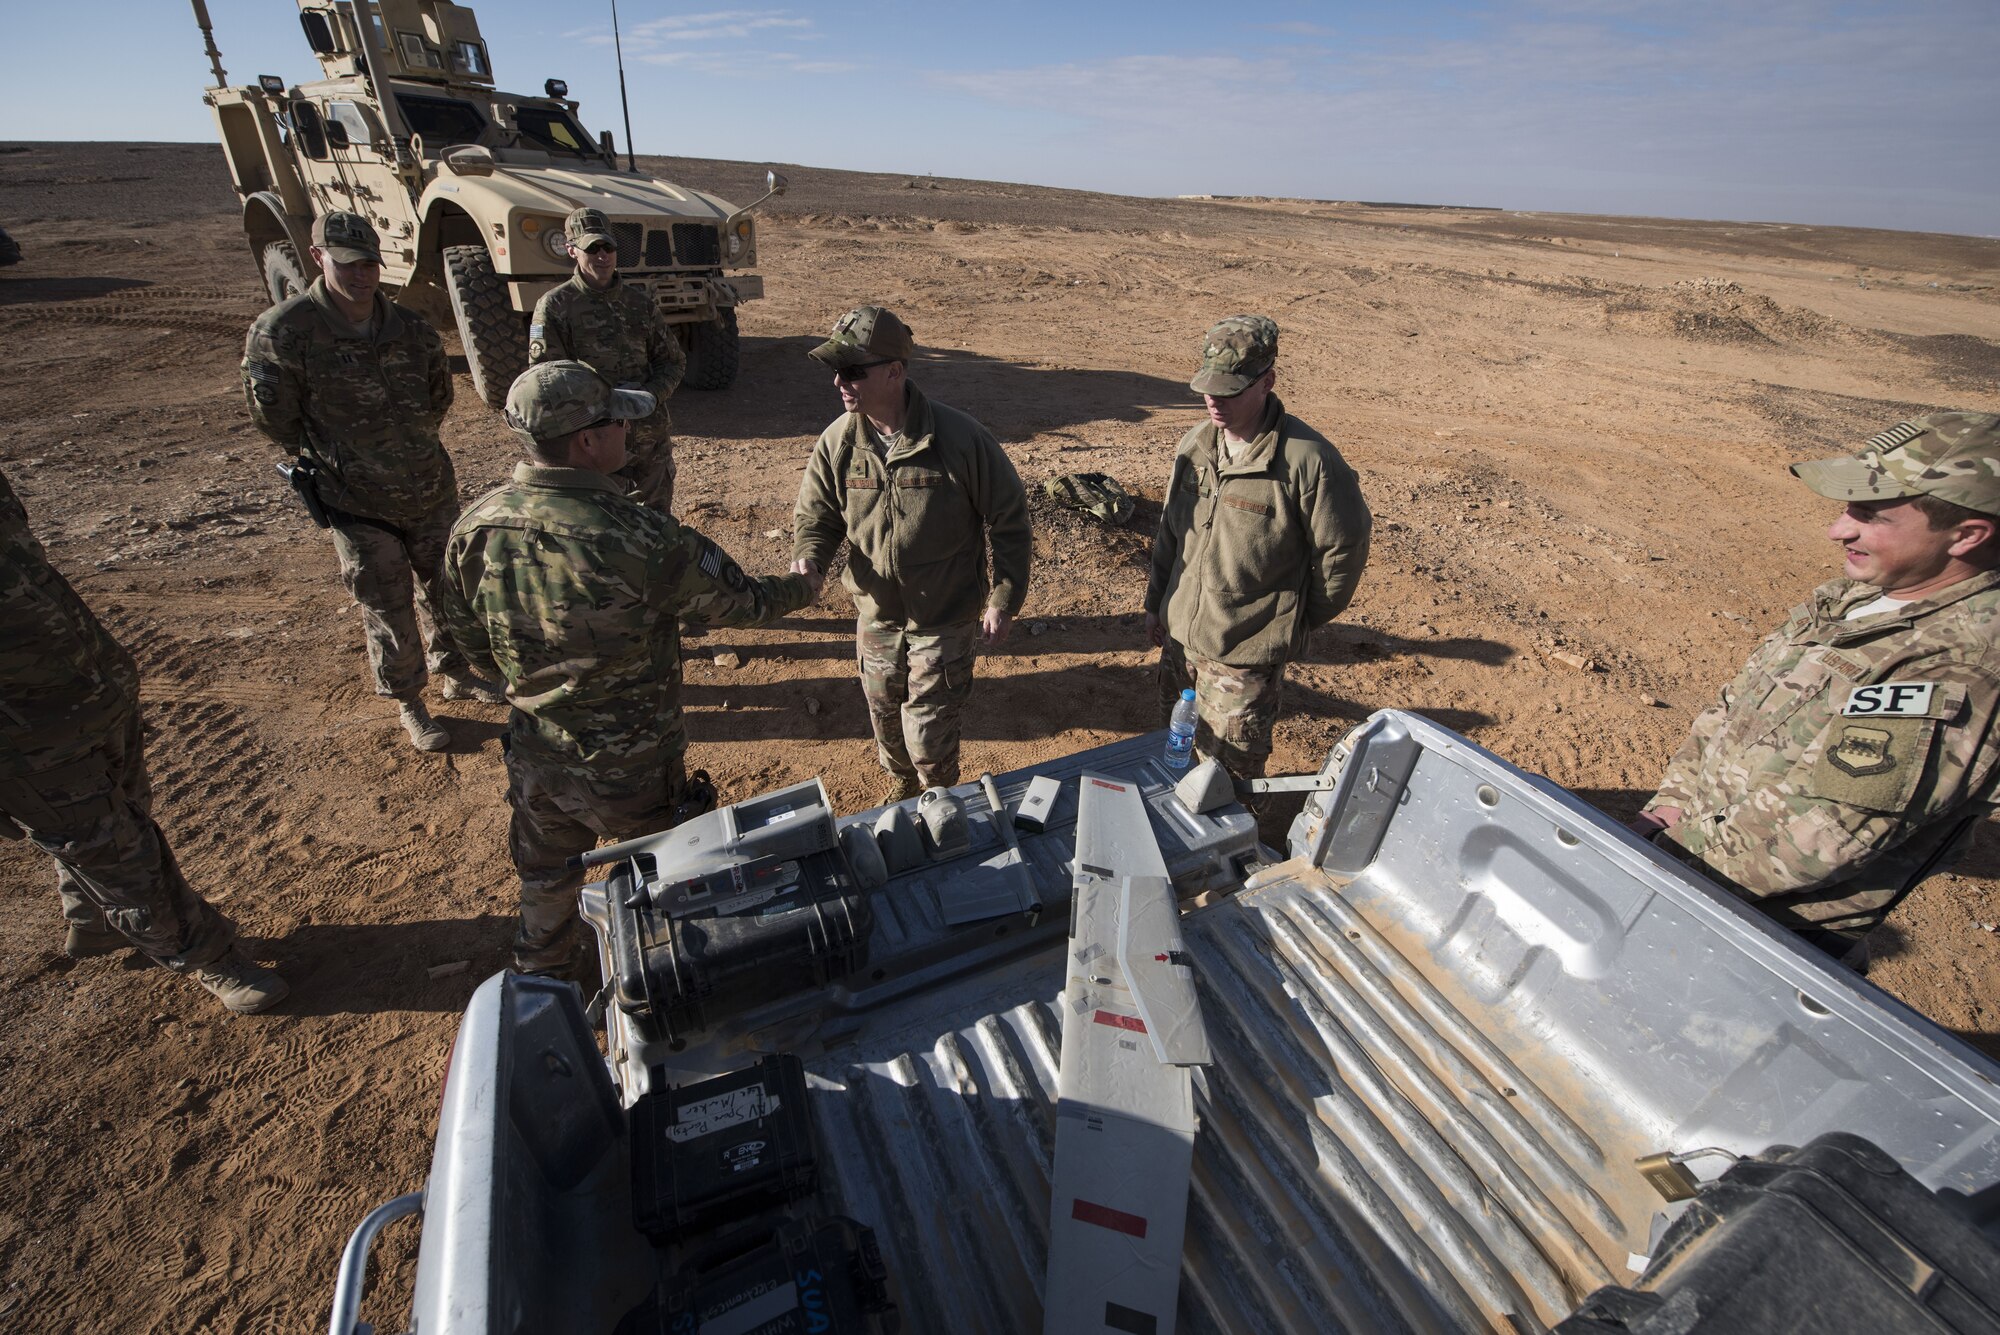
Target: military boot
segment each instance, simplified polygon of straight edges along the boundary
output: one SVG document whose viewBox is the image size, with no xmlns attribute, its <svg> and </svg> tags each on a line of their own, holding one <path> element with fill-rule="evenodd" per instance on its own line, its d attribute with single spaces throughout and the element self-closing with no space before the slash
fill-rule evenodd
<svg viewBox="0 0 2000 1335">
<path fill-rule="evenodd" d="M 442 697 L 448 701 L 469 700 L 484 704 L 505 704 L 505 696 L 492 685 L 475 677 L 441 674 L 437 675 Z"/>
<path fill-rule="evenodd" d="M 924 791 L 924 785 L 914 773 L 907 775 L 891 775 L 892 783 L 885 793 L 881 805 L 889 805 L 916 797 Z"/>
<path fill-rule="evenodd" d="M 71 959 L 78 960 L 112 954 L 132 947 L 132 941 L 106 923 L 94 924 L 69 923 L 63 952 Z"/>
<path fill-rule="evenodd" d="M 194 980 L 218 998 L 225 1009 L 236 1014 L 254 1014 L 267 1010 L 281 1002 L 289 994 L 289 986 L 280 975 L 245 958 L 233 948 L 216 961 L 192 971 Z"/>
<path fill-rule="evenodd" d="M 450 738 L 444 727 L 433 718 L 420 700 L 399 700 L 401 724 L 416 748 L 421 751 L 432 752 L 442 751 L 449 746 Z"/>
</svg>

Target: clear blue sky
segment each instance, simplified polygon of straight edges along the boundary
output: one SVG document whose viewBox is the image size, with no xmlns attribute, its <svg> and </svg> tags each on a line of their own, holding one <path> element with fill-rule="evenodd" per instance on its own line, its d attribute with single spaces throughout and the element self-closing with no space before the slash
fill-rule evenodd
<svg viewBox="0 0 2000 1335">
<path fill-rule="evenodd" d="M 620 0 L 638 150 L 1066 185 L 1139 194 L 1246 193 L 1494 205 L 1510 208 L 1814 222 L 2000 235 L 1999 1 L 1813 3 L 1791 0 L 1497 0 L 1487 5 L 1317 3 L 1220 4 L 1015 1 L 975 5 L 885 2 L 785 8 Z M 84 0 L 84 4 L 11 4 L 0 68 L 10 106 L 0 134 L 19 139 L 208 139 L 212 133 L 197 92 L 209 76 L 189 6 L 176 0 Z M 607 0 L 486 0 L 476 6 L 502 86 L 531 92 L 549 75 L 567 79 L 590 128 L 621 131 Z M 231 81 L 272 73 L 296 82 L 316 73 L 289 0 L 209 0 Z"/>
</svg>

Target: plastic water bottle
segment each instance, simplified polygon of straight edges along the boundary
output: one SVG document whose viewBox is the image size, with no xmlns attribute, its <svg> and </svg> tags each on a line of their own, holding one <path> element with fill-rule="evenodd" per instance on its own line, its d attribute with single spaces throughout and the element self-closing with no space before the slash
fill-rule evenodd
<svg viewBox="0 0 2000 1335">
<path fill-rule="evenodd" d="M 1197 721 L 1196 695 L 1194 689 L 1183 689 L 1171 716 L 1163 757 L 1165 765 L 1172 770 L 1185 770 L 1190 764 Z"/>
</svg>

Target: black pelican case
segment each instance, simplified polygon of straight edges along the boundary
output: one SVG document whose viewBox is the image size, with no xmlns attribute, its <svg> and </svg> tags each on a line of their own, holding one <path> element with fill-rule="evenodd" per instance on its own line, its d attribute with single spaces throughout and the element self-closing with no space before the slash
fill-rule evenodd
<svg viewBox="0 0 2000 1335">
<path fill-rule="evenodd" d="M 872 907 L 836 848 L 789 859 L 746 866 L 736 874 L 737 892 L 717 896 L 715 905 L 671 915 L 658 906 L 657 896 L 637 886 L 633 861 L 616 866 L 608 882 L 614 995 L 619 1007 L 669 1042 L 716 1022 L 747 1004 L 826 985 L 865 966 L 872 923 Z"/>
</svg>

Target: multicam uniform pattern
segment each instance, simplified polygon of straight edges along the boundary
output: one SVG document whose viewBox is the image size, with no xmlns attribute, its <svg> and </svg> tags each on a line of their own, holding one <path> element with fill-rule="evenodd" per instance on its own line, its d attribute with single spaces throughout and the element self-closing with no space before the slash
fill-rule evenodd
<svg viewBox="0 0 2000 1335">
<path fill-rule="evenodd" d="M 7 628 L 0 640 L 0 819 L 12 838 L 24 833 L 56 860 L 65 920 L 91 933 L 110 925 L 161 965 L 183 972 L 205 966 L 225 954 L 235 938 L 230 924 L 189 887 L 163 834 L 149 815 L 151 793 L 142 755 L 136 666 L 47 559 L 7 478 L 0 473 L 0 624 Z"/>
<path fill-rule="evenodd" d="M 1367 560 L 1372 522 L 1354 474 L 1328 441 L 1287 413 L 1273 394 L 1257 435 L 1225 466 L 1218 451 L 1220 427 L 1206 422 L 1189 431 L 1178 446 L 1154 543 L 1145 607 L 1167 627 L 1159 679 L 1163 710 L 1169 713 L 1183 686 L 1196 689 L 1199 717 L 1195 746 L 1200 755 L 1218 759 L 1239 778 L 1261 775 L 1268 760 L 1287 661 L 1304 646 L 1308 633 L 1336 617 L 1351 601 Z"/>
<path fill-rule="evenodd" d="M 971 692 L 979 631 L 978 623 L 962 623 L 931 634 L 912 633 L 899 626 L 859 620 L 856 637 L 859 672 L 881 768 L 915 788 L 955 785 L 959 780 L 962 712 Z"/>
<path fill-rule="evenodd" d="M 857 607 L 857 652 L 881 766 L 907 784 L 950 785 L 958 780 L 962 707 L 969 697 L 978 620 L 987 606 L 1015 615 L 1025 601 L 1032 550 L 1025 491 L 1014 467 L 991 433 L 968 415 L 928 399 L 910 385 L 904 432 L 887 452 L 863 415 L 849 412 L 831 424 L 817 442 L 796 502 L 793 557 L 828 569 L 843 539 L 850 545 L 843 581 Z M 988 545 L 992 552 L 992 584 L 987 575 Z"/>
<path fill-rule="evenodd" d="M 1662 839 L 1789 926 L 1862 936 L 1925 876 L 1949 865 L 1994 802 L 2000 734 L 1995 721 L 2000 705 L 2000 572 L 1987 572 L 1902 608 L 1846 622 L 1844 613 L 1879 596 L 1880 590 L 1843 579 L 1825 584 L 1762 644 L 1715 704 L 1699 714 L 1647 809 L 1678 806 L 1685 814 Z M 1888 683 L 1932 684 L 1929 692 L 1902 691 L 1901 713 L 1882 714 L 1890 694 L 1856 690 Z"/>
<path fill-rule="evenodd" d="M 433 606 L 444 545 L 458 506 L 452 462 L 439 441 L 438 428 L 454 397 L 449 367 L 440 337 L 424 320 L 377 293 L 371 331 L 365 336 L 334 309 L 321 278 L 302 294 L 267 310 L 250 328 L 242 367 L 246 400 L 254 424 L 275 443 L 310 458 L 319 469 L 318 496 L 336 520 L 332 532 L 344 585 L 361 607 L 375 689 L 379 695 L 411 700 L 421 692 L 428 671 L 457 674 L 463 666 L 451 644 L 437 634 Z"/>
<path fill-rule="evenodd" d="M 1273 732 L 1281 710 L 1285 663 L 1236 667 L 1210 660 L 1192 658 L 1180 643 L 1170 637 L 1164 643 L 1156 677 L 1162 719 L 1170 720 L 1184 688 L 1196 690 L 1197 714 L 1195 749 L 1200 759 L 1216 758 L 1236 777 L 1252 778 L 1264 775 L 1273 745 Z"/>
<path fill-rule="evenodd" d="M 645 290 L 615 277 L 605 290 L 596 290 L 579 275 L 544 294 L 537 303 L 530 325 L 530 363 L 573 359 L 589 364 L 615 386 L 640 389 L 654 395 L 659 406 L 650 418 L 632 421 L 627 444 L 628 462 L 616 475 L 628 481 L 643 502 L 663 512 L 670 512 L 677 469 L 673 454 L 672 421 L 665 403 L 682 381 L 686 367 L 685 351 L 659 308 Z"/>
<path fill-rule="evenodd" d="M 522 919 L 515 956 L 523 968 L 549 968 L 566 960 L 582 874 L 566 870 L 565 860 L 604 839 L 628 838 L 669 827 L 682 793 L 686 732 L 681 709 L 680 620 L 741 627 L 762 624 L 809 603 L 811 588 L 801 576 L 750 578 L 714 542 L 629 498 L 605 475 L 584 470 L 520 464 L 511 483 L 475 502 L 453 529 L 439 603 L 446 625 L 475 666 L 502 681 L 513 709 L 507 752 L 513 820 L 509 843 L 522 884 Z"/>
</svg>

